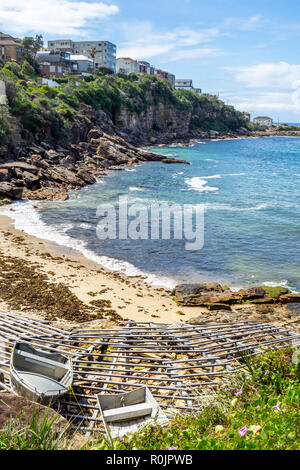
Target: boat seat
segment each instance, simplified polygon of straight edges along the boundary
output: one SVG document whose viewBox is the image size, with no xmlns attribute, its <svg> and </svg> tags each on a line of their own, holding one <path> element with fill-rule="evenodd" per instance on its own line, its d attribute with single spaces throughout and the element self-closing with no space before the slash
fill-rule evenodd
<svg viewBox="0 0 300 470">
<path fill-rule="evenodd" d="M 153 408 L 151 404 L 147 403 L 134 404 L 136 405 L 126 406 L 122 407 L 103 411 L 103 416 L 107 422 L 112 422 L 127 421 L 141 418 L 151 414 Z"/>
<path fill-rule="evenodd" d="M 19 350 L 15 350 L 15 353 L 26 358 L 32 359 L 39 362 L 44 362 L 44 363 L 65 369 L 69 369 L 69 366 L 59 362 L 40 356 L 23 351 Z"/>
<path fill-rule="evenodd" d="M 14 366 L 17 370 L 21 370 L 35 373 L 45 375 L 52 378 L 60 380 L 66 373 L 69 369 L 68 365 L 43 357 L 20 350 L 15 350 L 14 362 Z"/>
</svg>

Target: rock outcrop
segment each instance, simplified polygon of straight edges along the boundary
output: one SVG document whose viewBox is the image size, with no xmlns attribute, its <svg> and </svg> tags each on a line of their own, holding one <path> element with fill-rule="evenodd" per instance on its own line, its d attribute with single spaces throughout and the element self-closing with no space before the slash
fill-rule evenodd
<svg viewBox="0 0 300 470">
<path fill-rule="evenodd" d="M 45 142 L 28 146 L 18 150 L 17 159 L 0 164 L 0 198 L 13 200 L 22 198 L 35 199 L 64 200 L 68 198 L 67 191 L 73 189 L 79 189 L 84 186 L 94 184 L 97 178 L 105 174 L 104 170 L 126 166 L 134 166 L 147 161 L 160 161 L 164 163 L 187 164 L 187 162 L 166 157 L 142 150 L 129 143 L 120 136 L 108 134 L 98 128 L 94 128 L 89 131 L 86 141 L 73 144 L 66 148 L 60 145 L 54 148 Z"/>
<path fill-rule="evenodd" d="M 294 304 L 300 302 L 300 294 L 291 294 L 288 289 L 282 287 L 270 288 L 264 286 L 260 287 L 251 287 L 234 291 L 223 287 L 217 283 L 209 284 L 187 284 L 179 285 L 173 290 L 174 299 L 179 305 L 188 306 L 202 306 L 214 310 L 223 308 L 228 311 L 232 305 L 249 303 L 254 304 Z"/>
</svg>

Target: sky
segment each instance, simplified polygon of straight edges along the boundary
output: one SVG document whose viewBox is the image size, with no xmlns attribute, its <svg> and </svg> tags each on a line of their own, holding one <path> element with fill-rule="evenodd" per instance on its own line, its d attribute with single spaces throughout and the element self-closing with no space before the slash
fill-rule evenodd
<svg viewBox="0 0 300 470">
<path fill-rule="evenodd" d="M 154 66 L 175 74 L 177 78 L 192 78 L 195 86 L 209 93 L 218 93 L 222 100 L 242 111 L 250 112 L 252 117 L 262 115 L 271 117 L 277 122 L 300 122 L 300 56 L 299 51 L 300 29 L 300 0 L 101 0 L 48 0 L 44 2 L 37 0 L 0 0 L 0 31 L 20 37 L 42 34 L 46 44 L 49 39 L 107 40 L 117 44 L 117 56 L 150 61 Z"/>
</svg>

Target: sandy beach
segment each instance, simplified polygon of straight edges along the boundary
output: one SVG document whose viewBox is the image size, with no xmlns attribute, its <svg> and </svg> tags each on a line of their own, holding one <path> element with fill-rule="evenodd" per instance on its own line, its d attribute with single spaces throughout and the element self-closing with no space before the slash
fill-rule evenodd
<svg viewBox="0 0 300 470">
<path fill-rule="evenodd" d="M 154 321 L 170 323 L 182 320 L 187 320 L 207 310 L 199 308 L 186 308 L 178 307 L 166 290 L 147 287 L 139 278 L 126 278 L 115 272 L 110 272 L 83 257 L 80 253 L 28 235 L 24 232 L 15 229 L 12 220 L 5 216 L 0 216 L 0 251 L 2 255 L 20 259 L 26 262 L 39 264 L 39 271 L 46 274 L 50 283 L 63 283 L 84 303 L 88 305 L 91 301 L 103 299 L 111 301 L 111 308 L 117 312 L 122 318 L 137 321 Z M 1 300 L 0 309 L 5 309 L 9 306 Z M 31 315 L 38 315 L 33 309 Z"/>
<path fill-rule="evenodd" d="M 76 308 L 76 302 L 89 310 L 88 323 L 92 321 L 95 326 L 104 326 L 111 320 L 126 319 L 143 322 L 151 321 L 156 322 L 174 323 L 180 321 L 189 321 L 195 318 L 204 322 L 214 321 L 223 322 L 246 320 L 273 324 L 295 330 L 298 323 L 297 314 L 285 309 L 278 309 L 278 311 L 261 311 L 258 306 L 250 305 L 235 305 L 231 311 L 210 311 L 206 308 L 178 306 L 172 298 L 169 291 L 161 288 L 153 288 L 143 283 L 143 279 L 137 278 L 127 278 L 119 273 L 109 271 L 83 257 L 80 253 L 34 237 L 14 228 L 12 220 L 5 216 L 0 216 L 0 252 L 1 260 L 9 264 L 9 275 L 14 281 L 22 277 L 22 271 L 28 277 L 33 276 L 33 290 L 39 291 L 39 278 L 42 284 L 50 285 L 54 295 L 62 295 L 70 297 Z M 35 292 L 35 302 L 32 306 L 22 289 L 17 287 L 11 295 L 6 293 L 6 298 L 0 291 L 0 309 L 6 309 L 13 312 L 38 318 L 50 319 L 52 323 L 65 328 L 72 328 L 77 326 L 80 312 L 74 320 L 63 313 L 63 308 L 59 310 L 59 315 L 55 319 L 55 313 L 50 316 L 47 308 L 35 308 L 41 295 L 42 304 L 42 292 Z M 27 277 L 26 282 L 31 291 L 31 280 Z M 99 305 L 107 307 L 101 310 L 104 314 L 99 314 Z M 14 262 L 18 268 L 14 273 L 15 266 Z M 86 322 L 83 317 L 80 322 Z"/>
</svg>

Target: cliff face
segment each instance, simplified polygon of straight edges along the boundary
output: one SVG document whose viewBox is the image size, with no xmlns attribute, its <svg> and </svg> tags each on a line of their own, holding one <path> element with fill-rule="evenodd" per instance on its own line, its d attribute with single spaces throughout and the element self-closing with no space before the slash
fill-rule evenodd
<svg viewBox="0 0 300 470">
<path fill-rule="evenodd" d="M 6 63 L 0 71 L 0 78 L 5 82 L 8 102 L 6 115 L 0 117 L 0 153 L 10 153 L 17 147 L 45 142 L 51 145 L 65 145 L 86 141 L 89 131 L 96 127 L 108 134 L 121 136 L 133 143 L 146 145 L 160 141 L 165 142 L 175 139 L 194 137 L 209 137 L 209 131 L 234 132 L 246 124 L 241 113 L 212 97 L 200 96 L 188 91 L 179 91 L 155 77 L 146 76 L 114 77 L 105 76 L 63 79 L 62 83 L 55 89 L 43 84 L 28 66 L 22 68 L 14 63 Z"/>
<path fill-rule="evenodd" d="M 130 110 L 127 106 L 122 105 L 120 111 L 116 113 L 114 118 L 116 127 L 124 131 L 128 130 L 137 135 L 144 134 L 145 137 L 160 134 L 172 136 L 176 133 L 176 137 L 187 136 L 189 133 L 192 116 L 192 110 L 180 110 L 175 108 L 168 104 L 159 103 L 156 105 L 151 105 L 139 114 Z"/>
</svg>

